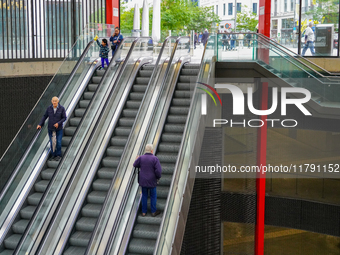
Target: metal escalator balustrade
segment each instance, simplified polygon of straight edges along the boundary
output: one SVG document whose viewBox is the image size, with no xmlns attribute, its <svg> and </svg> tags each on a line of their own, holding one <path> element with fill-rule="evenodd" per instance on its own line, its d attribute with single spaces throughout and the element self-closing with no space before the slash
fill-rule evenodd
<svg viewBox="0 0 340 255">
<path fill-rule="evenodd" d="M 98 116 L 104 106 L 109 93 L 112 90 L 114 81 L 118 78 L 122 68 L 121 62 L 116 63 L 117 55 L 115 54 L 106 72 L 103 70 L 95 70 L 99 65 L 98 61 L 94 62 L 93 77 L 91 78 L 91 73 L 86 75 L 87 79 L 83 81 L 87 86 L 80 99 L 72 114 L 69 114 L 69 121 L 64 129 L 65 133 L 63 140 L 63 146 L 68 145 L 67 151 L 60 162 L 47 161 L 48 166 L 55 167 L 59 164 L 58 169 L 55 173 L 49 173 L 53 178 L 44 190 L 43 198 L 40 202 L 18 246 L 16 247 L 15 254 L 26 252 L 31 249 L 35 250 L 39 245 L 40 239 L 37 237 L 46 231 L 49 219 L 49 210 L 54 210 L 62 196 L 63 192 L 72 176 L 74 169 L 77 164 L 80 157 L 81 153 L 86 147 L 87 142 L 91 135 L 91 131 L 94 129 Z M 126 38 L 117 52 L 122 53 L 122 48 L 126 44 L 130 44 L 135 38 Z M 100 87 L 98 84 L 100 81 Z"/>
<path fill-rule="evenodd" d="M 84 254 L 92 234 L 92 232 L 97 221 L 109 188 L 112 181 L 115 176 L 116 170 L 125 147 L 137 114 L 139 108 L 148 84 L 150 78 L 154 68 L 154 65 L 143 65 L 136 78 L 122 112 L 117 125 L 110 140 L 110 144 L 106 149 L 105 155 L 102 160 L 96 175 L 96 179 L 92 183 L 91 191 L 87 194 L 86 201 L 81 210 L 81 215 L 78 219 L 68 242 L 68 246 L 63 254 Z"/>
<path fill-rule="evenodd" d="M 171 104 L 161 136 L 157 149 L 156 155 L 160 160 L 162 168 L 162 177 L 157 188 L 157 209 L 163 212 L 165 208 L 166 202 L 181 144 L 183 137 L 183 133 L 191 101 L 190 92 L 190 82 L 195 81 L 199 71 L 199 64 L 185 64 L 182 69 L 173 96 Z M 144 218 L 140 212 L 136 220 L 136 224 L 133 229 L 131 239 L 128 248 L 128 254 L 153 254 L 155 249 L 156 242 L 159 234 L 159 230 L 163 214 L 153 217 L 151 215 L 149 201 L 148 204 L 148 213 Z"/>
<path fill-rule="evenodd" d="M 17 246 L 27 226 L 49 183 L 60 162 L 61 161 L 48 160 L 44 165 L 40 175 L 36 181 L 24 205 L 21 209 L 14 224 L 13 224 L 10 232 L 5 239 L 3 244 L 6 254 L 9 250 L 13 252 Z M 68 118 L 67 123 L 64 128 L 64 135 L 62 139 L 62 154 L 64 154 L 85 112 L 87 107 L 89 104 L 106 70 L 95 70 L 91 79 L 88 84 L 73 113 Z M 98 65 L 96 63 L 94 67 L 95 69 Z M 1 255 L 3 252 L 0 252 Z"/>
</svg>

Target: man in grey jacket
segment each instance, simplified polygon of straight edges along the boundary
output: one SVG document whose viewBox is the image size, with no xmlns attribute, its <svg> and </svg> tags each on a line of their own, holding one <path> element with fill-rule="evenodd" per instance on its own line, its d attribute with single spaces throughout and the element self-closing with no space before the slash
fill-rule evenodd
<svg viewBox="0 0 340 255">
<path fill-rule="evenodd" d="M 146 217 L 147 209 L 147 202 L 149 193 L 150 191 L 151 207 L 151 213 L 153 217 L 157 216 L 161 212 L 156 209 L 157 195 L 156 190 L 157 182 L 161 177 L 161 173 L 162 171 L 160 163 L 158 158 L 153 155 L 153 144 L 147 144 L 145 150 L 145 154 L 137 158 L 134 163 L 133 166 L 140 169 L 139 178 L 139 184 L 142 188 L 142 215 Z"/>
</svg>

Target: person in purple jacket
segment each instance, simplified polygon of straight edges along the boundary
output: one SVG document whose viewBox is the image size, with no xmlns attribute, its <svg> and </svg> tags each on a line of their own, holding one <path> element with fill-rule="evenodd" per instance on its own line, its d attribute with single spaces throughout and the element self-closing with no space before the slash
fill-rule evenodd
<svg viewBox="0 0 340 255">
<path fill-rule="evenodd" d="M 137 157 L 133 165 L 135 168 L 140 168 L 139 179 L 139 184 L 142 188 L 142 215 L 146 217 L 147 211 L 147 206 L 148 194 L 150 190 L 151 208 L 151 213 L 153 217 L 157 216 L 161 212 L 156 209 L 157 195 L 156 190 L 157 182 L 161 177 L 161 173 L 162 171 L 159 159 L 153 155 L 153 144 L 147 144 L 145 150 L 145 154 L 141 156 Z"/>
</svg>

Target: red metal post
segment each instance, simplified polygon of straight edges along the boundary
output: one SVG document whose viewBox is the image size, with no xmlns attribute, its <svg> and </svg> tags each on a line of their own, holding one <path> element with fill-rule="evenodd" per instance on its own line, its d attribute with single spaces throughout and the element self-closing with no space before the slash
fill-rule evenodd
<svg viewBox="0 0 340 255">
<path fill-rule="evenodd" d="M 113 24 L 117 27 L 118 26 L 119 28 L 120 24 L 120 4 L 119 0 L 106 0 L 106 23 L 109 24 Z"/>
<path fill-rule="evenodd" d="M 264 255 L 264 231 L 265 209 L 265 191 L 266 177 L 265 173 L 261 172 L 257 174 L 256 184 L 257 198 L 256 218 L 255 235 L 255 255 Z M 257 165 L 261 167 L 266 165 L 267 136 L 267 124 L 266 120 L 267 116 L 261 116 L 261 120 L 263 121 L 264 125 L 258 129 L 257 146 Z M 259 89 L 261 94 L 260 109 L 264 110 L 268 109 L 268 83 L 266 82 L 261 84 Z"/>
</svg>

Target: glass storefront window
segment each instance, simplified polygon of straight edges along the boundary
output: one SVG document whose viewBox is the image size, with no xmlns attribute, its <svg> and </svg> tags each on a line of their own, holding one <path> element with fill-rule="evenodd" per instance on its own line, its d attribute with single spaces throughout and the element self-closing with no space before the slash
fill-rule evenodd
<svg viewBox="0 0 340 255">
<path fill-rule="evenodd" d="M 272 16 L 272 21 L 271 38 L 274 38 L 283 45 L 294 52 L 307 56 L 338 56 L 338 46 L 339 0 L 291 0 L 289 5 L 287 0 L 281 5 L 275 0 L 274 1 Z M 305 32 L 309 24 L 311 22 L 314 38 L 314 42 L 305 41 Z M 301 18 L 300 15 L 300 7 L 301 9 Z"/>
</svg>

